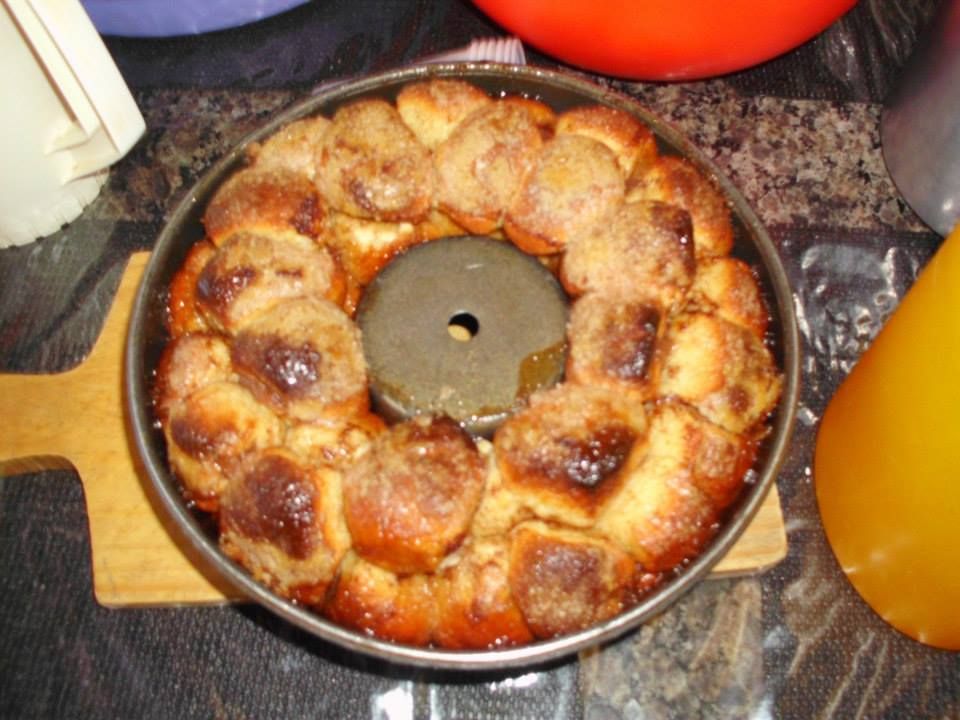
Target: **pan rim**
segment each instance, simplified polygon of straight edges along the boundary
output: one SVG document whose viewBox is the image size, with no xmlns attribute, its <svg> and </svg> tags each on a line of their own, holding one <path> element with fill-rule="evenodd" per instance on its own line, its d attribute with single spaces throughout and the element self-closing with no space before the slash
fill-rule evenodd
<svg viewBox="0 0 960 720">
<path fill-rule="evenodd" d="M 448 63 L 394 70 L 336 84 L 287 108 L 244 139 L 207 171 L 170 214 L 150 256 L 134 302 L 124 355 L 124 400 L 136 450 L 162 506 L 187 541 L 227 581 L 248 598 L 308 633 L 351 651 L 401 665 L 441 670 L 508 670 L 552 662 L 620 637 L 661 613 L 700 582 L 733 545 L 755 515 L 778 475 L 791 442 L 800 388 L 800 349 L 792 291 L 775 245 L 742 195 L 707 157 L 679 133 L 632 98 L 568 73 L 527 66 L 506 66 L 493 63 Z M 268 590 L 225 556 L 185 505 L 172 476 L 151 437 L 157 432 L 151 411 L 149 379 L 152 368 L 145 367 L 146 318 L 157 301 L 158 284 L 171 254 L 176 251 L 177 232 L 202 198 L 238 163 L 244 147 L 288 122 L 357 95 L 432 77 L 483 78 L 493 82 L 521 81 L 572 93 L 627 111 L 654 126 L 654 132 L 716 179 L 751 238 L 773 292 L 771 312 L 779 330 L 782 353 L 783 390 L 771 430 L 765 462 L 739 505 L 704 550 L 678 574 L 636 606 L 607 621 L 573 634 L 516 647 L 485 650 L 452 650 L 404 645 L 374 638 L 340 626 Z"/>
</svg>

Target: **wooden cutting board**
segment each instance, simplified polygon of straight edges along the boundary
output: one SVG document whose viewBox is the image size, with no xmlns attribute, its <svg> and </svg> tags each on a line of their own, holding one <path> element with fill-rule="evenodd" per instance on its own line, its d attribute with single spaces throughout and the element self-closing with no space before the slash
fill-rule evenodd
<svg viewBox="0 0 960 720">
<path fill-rule="evenodd" d="M 0 477 L 44 469 L 74 467 L 84 488 L 90 531 L 94 592 L 99 603 L 110 607 L 218 603 L 240 598 L 235 590 L 222 581 L 197 552 L 190 547 L 163 513 L 144 469 L 140 466 L 124 413 L 122 382 L 124 341 L 135 294 L 149 255 L 142 252 L 131 257 L 98 341 L 88 358 L 74 370 L 54 375 L 0 375 L 0 417 L 6 419 L 0 437 Z M 750 574 L 769 568 L 786 556 L 787 542 L 777 489 L 774 485 L 750 526 L 713 572 L 720 575 Z"/>
</svg>

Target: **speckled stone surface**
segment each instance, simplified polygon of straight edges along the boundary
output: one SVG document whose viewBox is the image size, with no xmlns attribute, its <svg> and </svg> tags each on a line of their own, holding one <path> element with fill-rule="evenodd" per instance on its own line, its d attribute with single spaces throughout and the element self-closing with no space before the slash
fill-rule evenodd
<svg viewBox="0 0 960 720">
<path fill-rule="evenodd" d="M 836 386 L 895 307 L 940 241 L 906 206 L 885 171 L 878 131 L 883 99 L 933 5 L 932 0 L 862 0 L 854 12 L 819 38 L 778 60 L 726 78 L 674 85 L 628 82 L 579 73 L 639 100 L 703 151 L 742 193 L 771 233 L 793 287 L 803 346 L 803 386 L 795 436 L 778 481 L 791 549 L 785 561 L 759 576 L 705 581 L 657 618 L 615 642 L 547 667 L 482 675 L 440 673 L 390 666 L 338 650 L 252 606 L 109 610 L 97 606 L 92 596 L 82 491 L 73 473 L 57 469 L 0 479 L 0 571 L 6 591 L 0 613 L 0 717 L 233 718 L 281 717 L 638 719 L 643 718 L 960 718 L 960 656 L 919 645 L 889 628 L 860 600 L 836 565 L 818 519 L 811 468 L 816 425 Z M 254 27 L 194 38 L 147 41 L 117 38 L 107 40 L 147 121 L 147 134 L 115 168 L 101 196 L 71 226 L 28 246 L 0 251 L 0 372 L 54 372 L 80 363 L 94 343 L 129 253 L 152 247 L 167 215 L 206 169 L 264 121 L 331 78 L 385 69 L 498 31 L 473 6 L 456 0 L 394 4 L 381 0 L 317 2 Z M 531 52 L 531 60 L 552 67 L 557 63 Z"/>
</svg>

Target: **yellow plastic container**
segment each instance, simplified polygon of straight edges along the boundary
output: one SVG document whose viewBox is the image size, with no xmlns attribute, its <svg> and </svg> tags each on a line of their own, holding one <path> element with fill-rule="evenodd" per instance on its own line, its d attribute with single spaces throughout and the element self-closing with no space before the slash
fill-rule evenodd
<svg viewBox="0 0 960 720">
<path fill-rule="evenodd" d="M 960 649 L 960 229 L 958 225 L 923 270 L 906 297 L 831 400 L 820 426 L 815 455 L 814 479 L 821 516 L 830 543 L 846 575 L 868 604 L 887 622 L 922 643 L 954 650 Z"/>
</svg>

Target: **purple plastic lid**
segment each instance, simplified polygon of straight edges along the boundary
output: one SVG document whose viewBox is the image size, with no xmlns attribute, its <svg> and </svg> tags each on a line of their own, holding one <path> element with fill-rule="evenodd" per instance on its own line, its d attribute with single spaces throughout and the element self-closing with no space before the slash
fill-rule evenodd
<svg viewBox="0 0 960 720">
<path fill-rule="evenodd" d="M 235 27 L 269 17 L 307 2 L 309 0 L 82 0 L 83 6 L 100 34 L 134 37 L 160 37 L 195 34 Z"/>
</svg>

